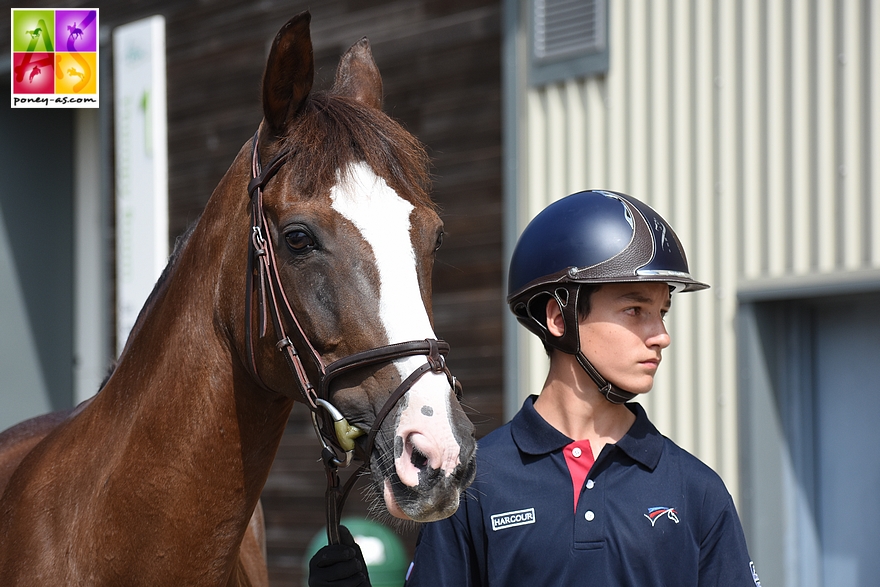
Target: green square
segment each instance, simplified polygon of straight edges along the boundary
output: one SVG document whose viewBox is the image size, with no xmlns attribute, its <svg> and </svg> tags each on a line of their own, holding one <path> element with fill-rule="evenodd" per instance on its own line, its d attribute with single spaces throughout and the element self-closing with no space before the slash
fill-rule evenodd
<svg viewBox="0 0 880 587">
<path fill-rule="evenodd" d="M 54 10 L 23 10 L 13 9 L 12 29 L 13 47 L 13 52 L 54 52 L 54 29 L 55 25 Z"/>
</svg>

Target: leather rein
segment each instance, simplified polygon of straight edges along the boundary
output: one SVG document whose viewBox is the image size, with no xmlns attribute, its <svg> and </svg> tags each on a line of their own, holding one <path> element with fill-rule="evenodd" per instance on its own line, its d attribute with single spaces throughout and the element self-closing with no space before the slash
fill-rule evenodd
<svg viewBox="0 0 880 587">
<path fill-rule="evenodd" d="M 268 225 L 263 207 L 263 191 L 266 185 L 292 155 L 289 149 L 282 150 L 263 168 L 260 161 L 258 130 L 253 137 L 251 179 L 248 185 L 251 208 L 252 227 L 250 235 L 245 302 L 245 341 L 248 370 L 261 387 L 271 391 L 259 375 L 255 354 L 252 318 L 254 293 L 257 297 L 259 321 L 258 326 L 259 338 L 265 337 L 267 330 L 267 314 L 271 319 L 277 339 L 276 348 L 282 353 L 294 377 L 305 404 L 310 408 L 315 431 L 323 447 L 322 454 L 327 480 L 327 532 L 330 545 L 339 543 L 339 525 L 345 501 L 360 474 L 368 469 L 375 438 L 383 422 L 404 394 L 426 373 L 444 373 L 457 396 L 461 398 L 461 385 L 450 372 L 445 360 L 450 345 L 442 340 L 430 339 L 389 344 L 353 354 L 326 365 L 310 341 L 292 309 L 281 282 L 272 241 L 268 234 Z M 349 425 L 340 412 L 330 402 L 330 384 L 337 377 L 358 369 L 416 355 L 426 355 L 426 362 L 410 374 L 387 399 L 367 433 L 361 467 L 341 486 L 337 468 L 350 465 L 354 452 L 354 439 L 366 431 Z"/>
</svg>

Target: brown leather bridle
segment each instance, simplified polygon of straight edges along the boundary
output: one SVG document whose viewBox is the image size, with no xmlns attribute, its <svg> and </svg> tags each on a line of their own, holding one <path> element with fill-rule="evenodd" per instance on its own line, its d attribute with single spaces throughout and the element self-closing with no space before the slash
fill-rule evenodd
<svg viewBox="0 0 880 587">
<path fill-rule="evenodd" d="M 315 431 L 323 446 L 322 458 L 327 476 L 327 531 L 330 544 L 339 544 L 339 523 L 345 500 L 360 474 L 368 468 L 375 438 L 383 422 L 403 395 L 427 372 L 444 373 L 457 395 L 461 399 L 461 385 L 450 372 L 445 360 L 450 346 L 442 340 L 430 339 L 390 344 L 353 354 L 326 365 L 309 340 L 293 311 L 280 280 L 273 244 L 267 230 L 268 225 L 263 207 L 263 191 L 266 185 L 292 155 L 289 149 L 281 150 L 265 168 L 261 168 L 257 130 L 252 141 L 252 168 L 248 191 L 251 203 L 252 223 L 249 247 L 245 304 L 245 347 L 247 368 L 259 385 L 271 391 L 259 375 L 254 347 L 252 317 L 254 292 L 257 296 L 260 339 L 267 334 L 267 313 L 271 318 L 277 339 L 276 348 L 281 352 L 294 376 L 302 398 L 311 411 Z M 334 425 L 343 416 L 330 402 L 330 384 L 337 377 L 358 369 L 415 355 L 426 355 L 426 362 L 407 377 L 389 397 L 378 413 L 367 435 L 361 466 L 341 487 L 337 468 L 350 465 L 354 450 L 345 448 Z M 290 336 L 284 325 L 290 325 Z"/>
</svg>

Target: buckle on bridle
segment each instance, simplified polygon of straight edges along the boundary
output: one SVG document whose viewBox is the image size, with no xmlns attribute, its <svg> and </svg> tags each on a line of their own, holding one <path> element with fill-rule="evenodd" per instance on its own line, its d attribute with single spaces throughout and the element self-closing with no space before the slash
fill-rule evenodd
<svg viewBox="0 0 880 587">
<path fill-rule="evenodd" d="M 252 245 L 253 243 L 255 253 L 259 256 L 263 256 L 267 255 L 266 244 L 264 237 L 263 239 L 261 228 L 258 226 L 252 226 Z"/>
</svg>

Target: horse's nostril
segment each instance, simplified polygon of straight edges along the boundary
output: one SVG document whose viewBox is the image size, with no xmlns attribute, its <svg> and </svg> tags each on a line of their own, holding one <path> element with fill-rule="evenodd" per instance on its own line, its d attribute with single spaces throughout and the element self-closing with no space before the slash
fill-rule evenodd
<svg viewBox="0 0 880 587">
<path fill-rule="evenodd" d="M 427 456 L 425 455 L 417 449 L 413 448 L 411 459 L 411 464 L 417 468 L 417 469 L 422 470 L 427 466 L 428 460 Z"/>
</svg>

